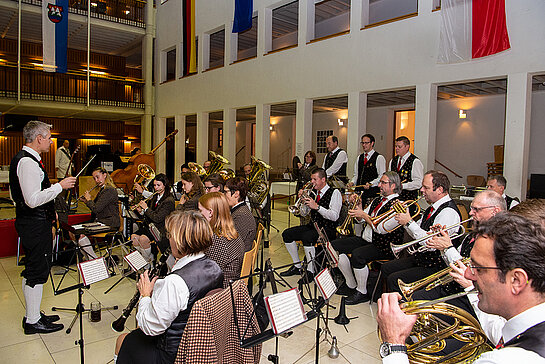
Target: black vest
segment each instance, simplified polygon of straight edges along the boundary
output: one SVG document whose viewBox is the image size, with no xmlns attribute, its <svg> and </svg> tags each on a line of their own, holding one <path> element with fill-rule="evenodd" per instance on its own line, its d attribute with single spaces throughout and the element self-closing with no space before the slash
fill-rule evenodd
<svg viewBox="0 0 545 364">
<path fill-rule="evenodd" d="M 506 207 L 508 211 L 510 208 L 511 203 L 513 202 L 514 198 L 510 197 L 506 195 L 505 199 L 506 203 L 507 206 Z"/>
<path fill-rule="evenodd" d="M 364 164 L 364 154 L 360 154 L 358 161 L 358 175 L 356 185 L 361 185 L 370 182 L 378 177 L 378 173 L 376 165 L 376 160 L 380 154 L 376 150 L 368 160 L 367 164 Z M 363 191 L 363 197 L 368 198 L 376 196 L 380 191 L 378 187 L 371 187 L 367 190 L 362 187 L 360 187 L 355 189 L 358 191 Z"/>
<path fill-rule="evenodd" d="M 524 332 L 516 336 L 508 342 L 504 344 L 504 347 L 519 347 L 528 351 L 531 351 L 536 353 L 545 359 L 545 321 L 528 328 L 525 332 Z"/>
<path fill-rule="evenodd" d="M 397 167 L 398 161 L 400 157 L 396 155 L 392 160 L 391 165 L 392 171 L 396 171 L 399 175 L 402 183 L 411 182 L 412 180 L 412 167 L 415 159 L 419 159 L 413 154 L 411 154 L 404 163 L 399 171 L 397 171 Z M 418 190 L 407 190 L 403 189 L 400 195 L 400 200 L 404 201 L 409 199 L 413 200 L 418 197 Z"/>
<path fill-rule="evenodd" d="M 41 183 L 41 190 L 45 190 L 51 186 L 47 173 L 38 160 L 30 153 L 24 150 L 20 150 L 11 161 L 9 174 L 9 178 L 12 197 L 16 205 L 16 219 L 37 219 L 51 221 L 51 222 L 55 220 L 55 215 L 54 202 L 53 200 L 35 208 L 31 208 L 25 203 L 21 188 L 17 174 L 17 167 L 20 160 L 24 157 L 29 157 L 37 163 L 44 174 L 44 177 Z"/>
<path fill-rule="evenodd" d="M 310 215 L 311 217 L 311 221 L 316 222 L 318 226 L 325 229 L 327 234 L 330 239 L 334 238 L 335 230 L 337 225 L 336 221 L 329 220 L 325 218 L 316 210 L 311 210 Z M 318 205 L 326 209 L 329 209 L 330 205 L 331 198 L 333 194 L 334 188 L 330 187 L 320 198 Z M 313 192 L 318 193 L 314 189 Z M 333 236 L 330 235 L 333 234 Z"/>
<path fill-rule="evenodd" d="M 324 167 L 325 171 L 326 170 L 332 166 L 338 155 L 338 154 L 343 150 L 339 148 L 335 153 L 329 153 L 326 155 Z M 339 169 L 334 175 L 339 176 L 337 177 L 342 177 L 346 178 L 346 174 L 347 162 L 343 163 Z"/>
<path fill-rule="evenodd" d="M 400 227 L 393 231 L 387 234 L 381 234 L 373 230 L 372 235 L 372 243 L 378 248 L 388 257 L 392 259 L 395 258 L 389 243 L 396 244 L 401 244 L 403 240 L 404 229 Z M 383 205 L 376 214 L 377 216 L 388 211 L 396 201 L 399 201 L 398 198 L 392 198 Z M 380 202 L 382 198 L 380 197 L 373 200 L 370 206 L 369 213 L 371 214 L 373 210 L 377 207 Z"/>
<path fill-rule="evenodd" d="M 437 250 L 427 251 L 414 254 L 416 265 L 420 267 L 434 268 L 441 269 L 447 267 L 441 256 L 440 252 Z M 426 219 L 431 209 L 431 206 L 427 208 L 424 212 L 422 216 L 422 221 L 420 225 L 421 228 L 426 231 L 429 231 L 431 227 L 435 224 L 435 219 L 442 210 L 446 208 L 451 208 L 455 210 L 460 217 L 461 221 L 461 215 L 458 208 L 453 200 L 449 200 L 441 205 L 435 210 L 433 212 L 432 216 L 428 219 Z M 459 241 L 456 239 L 452 242 L 455 246 L 459 245 Z"/>
<path fill-rule="evenodd" d="M 171 324 L 169 328 L 159 337 L 157 342 L 158 348 L 170 354 L 176 355 L 181 338 L 189 317 L 192 306 L 198 300 L 202 298 L 210 291 L 223 286 L 223 273 L 219 266 L 213 261 L 206 257 L 202 257 L 189 263 L 181 268 L 169 273 L 176 274 L 182 278 L 186 284 L 189 290 L 189 298 L 186 309 L 180 312 Z"/>
</svg>

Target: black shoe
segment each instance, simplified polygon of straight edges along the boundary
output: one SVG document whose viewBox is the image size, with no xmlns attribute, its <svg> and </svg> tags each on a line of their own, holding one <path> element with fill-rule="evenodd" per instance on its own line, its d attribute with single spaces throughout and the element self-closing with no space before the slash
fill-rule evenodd
<svg viewBox="0 0 545 364">
<path fill-rule="evenodd" d="M 364 294 L 356 290 L 353 294 L 347 297 L 345 301 L 346 305 L 355 305 L 361 303 L 367 302 L 370 300 L 370 296 L 368 294 Z"/>
<path fill-rule="evenodd" d="M 65 326 L 63 324 L 59 324 L 46 322 L 41 317 L 38 322 L 34 324 L 29 324 L 25 322 L 24 327 L 24 333 L 27 335 L 39 333 L 50 333 L 62 330 Z"/>
<path fill-rule="evenodd" d="M 295 265 L 294 265 L 289 268 L 289 269 L 285 271 L 280 273 L 280 276 L 287 277 L 296 275 L 300 275 L 300 271 L 301 269 L 296 267 Z"/>
<path fill-rule="evenodd" d="M 353 295 L 356 291 L 356 289 L 355 288 L 351 288 L 346 285 L 346 283 L 344 283 L 337 289 L 336 294 L 344 296 L 349 296 Z"/>
<path fill-rule="evenodd" d="M 57 321 L 61 319 L 60 318 L 58 315 L 47 315 L 42 311 L 40 312 L 41 318 L 41 320 L 44 320 L 44 322 L 52 323 Z M 22 324 L 23 329 L 24 329 L 26 321 L 26 317 L 23 317 Z"/>
</svg>

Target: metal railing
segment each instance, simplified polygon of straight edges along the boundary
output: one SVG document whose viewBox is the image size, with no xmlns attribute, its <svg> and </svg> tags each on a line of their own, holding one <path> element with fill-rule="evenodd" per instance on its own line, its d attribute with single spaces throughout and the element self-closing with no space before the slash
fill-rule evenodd
<svg viewBox="0 0 545 364">
<path fill-rule="evenodd" d="M 70 71 L 66 74 L 45 72 L 39 68 L 25 66 L 21 68 L 21 99 L 50 101 L 72 103 L 85 104 L 87 99 L 87 78 L 85 72 Z M 131 108 L 144 108 L 143 95 L 144 82 L 140 80 L 126 79 L 122 77 L 110 76 L 100 76 L 90 75 L 90 104 L 94 105 L 115 106 Z M 11 98 L 17 98 L 17 67 L 12 63 L 2 63 L 0 67 L 0 97 Z"/>
<path fill-rule="evenodd" d="M 139 0 L 91 0 L 91 17 L 143 28 L 145 27 L 145 10 L 146 2 Z M 87 16 L 88 5 L 87 0 L 69 0 L 69 12 L 72 13 Z M 22 0 L 23 3 L 41 6 L 42 4 L 42 0 Z"/>
</svg>

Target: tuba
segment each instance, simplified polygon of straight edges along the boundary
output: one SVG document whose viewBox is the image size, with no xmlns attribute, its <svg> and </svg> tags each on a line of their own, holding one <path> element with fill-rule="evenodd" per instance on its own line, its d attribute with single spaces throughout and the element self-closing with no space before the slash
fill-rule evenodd
<svg viewBox="0 0 545 364">
<path fill-rule="evenodd" d="M 152 167 L 146 164 L 139 164 L 137 168 L 138 172 L 134 179 L 134 183 L 139 183 L 142 187 L 146 188 L 151 181 L 155 178 L 155 172 Z"/>
<path fill-rule="evenodd" d="M 202 176 L 206 175 L 206 170 L 202 166 L 195 162 L 189 162 L 188 165 L 189 169 L 193 172 L 197 174 L 198 176 Z"/>
<path fill-rule="evenodd" d="M 211 164 L 207 172 L 203 173 L 206 177 L 214 173 L 218 173 L 222 178 L 225 181 L 235 177 L 235 172 L 231 169 L 224 169 L 224 166 L 230 164 L 229 160 L 219 154 L 209 150 L 209 154 L 211 158 Z"/>
<path fill-rule="evenodd" d="M 269 186 L 267 182 L 266 174 L 265 172 L 273 168 L 261 160 L 251 156 L 252 164 L 252 168 L 249 176 L 248 177 L 248 189 L 249 187 L 248 196 L 251 201 L 255 202 L 260 205 L 265 201 L 269 193 Z"/>
<path fill-rule="evenodd" d="M 349 215 L 348 214 L 346 218 L 343 223 L 343 224 L 337 227 L 336 230 L 340 235 L 347 236 L 351 234 L 352 230 L 352 229 L 349 228 L 353 225 L 353 219 L 354 218 Z M 354 210 L 358 205 L 361 201 L 361 193 L 360 193 L 356 195 L 356 197 L 349 210 Z"/>
</svg>

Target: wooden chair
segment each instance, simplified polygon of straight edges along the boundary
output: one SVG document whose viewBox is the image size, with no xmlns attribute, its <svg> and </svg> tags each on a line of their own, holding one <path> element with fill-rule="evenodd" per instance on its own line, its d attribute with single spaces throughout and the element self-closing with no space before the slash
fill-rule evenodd
<svg viewBox="0 0 545 364">
<path fill-rule="evenodd" d="M 242 265 L 241 274 L 240 276 L 243 277 L 248 275 L 252 273 L 254 269 L 257 256 L 257 253 L 259 244 L 254 240 L 251 250 L 245 253 Z M 248 282 L 248 277 L 247 277 L 242 280 L 247 284 Z"/>
<path fill-rule="evenodd" d="M 470 217 L 469 216 L 468 212 L 464 204 L 459 203 L 457 206 L 460 212 L 462 221 L 466 220 Z M 469 222 L 465 222 L 463 225 L 464 229 L 467 231 Z"/>
</svg>

